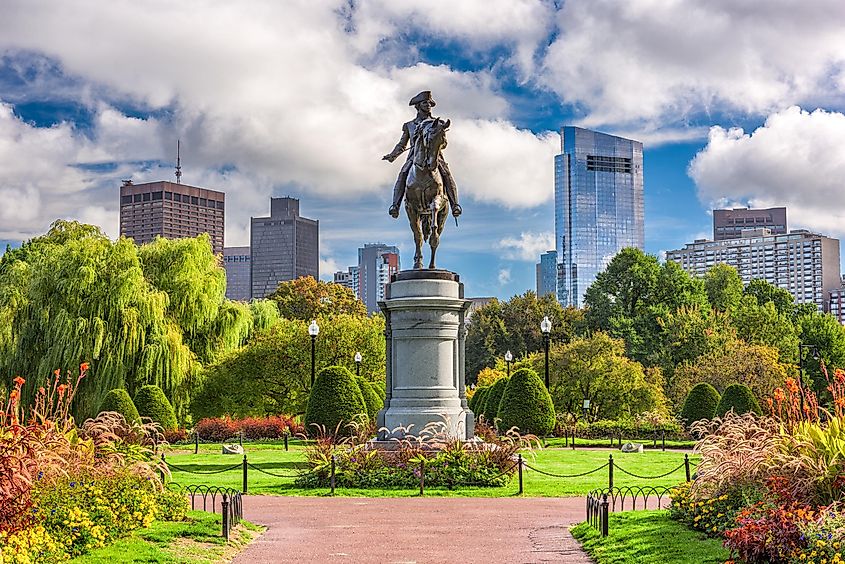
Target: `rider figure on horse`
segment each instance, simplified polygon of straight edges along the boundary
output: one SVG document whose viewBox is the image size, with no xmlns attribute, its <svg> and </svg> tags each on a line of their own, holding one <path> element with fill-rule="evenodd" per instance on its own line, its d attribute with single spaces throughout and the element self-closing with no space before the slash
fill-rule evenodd
<svg viewBox="0 0 845 564">
<path fill-rule="evenodd" d="M 413 149 L 415 145 L 415 136 L 419 134 L 423 123 L 432 119 L 431 109 L 436 105 L 429 91 L 423 91 L 412 98 L 408 105 L 417 108 L 417 115 L 414 120 L 404 123 L 402 130 L 402 136 L 392 152 L 381 158 L 392 163 L 411 143 L 409 154 L 401 170 L 393 191 L 393 201 L 388 213 L 396 219 L 399 214 L 399 208 L 405 193 L 407 178 L 413 162 Z M 441 154 L 438 158 L 437 167 L 442 178 L 444 190 L 449 200 L 453 217 L 457 217 L 462 213 L 462 209 L 458 202 L 457 189 L 447 163 Z"/>
</svg>

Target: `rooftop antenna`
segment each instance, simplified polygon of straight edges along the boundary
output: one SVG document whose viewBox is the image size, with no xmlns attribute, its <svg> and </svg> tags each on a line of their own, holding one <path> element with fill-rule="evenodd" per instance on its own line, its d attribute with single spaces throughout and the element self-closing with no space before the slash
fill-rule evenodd
<svg viewBox="0 0 845 564">
<path fill-rule="evenodd" d="M 181 178 L 182 174 L 181 170 L 180 149 L 180 140 L 177 140 L 177 163 L 175 169 L 176 184 L 181 184 Z"/>
</svg>

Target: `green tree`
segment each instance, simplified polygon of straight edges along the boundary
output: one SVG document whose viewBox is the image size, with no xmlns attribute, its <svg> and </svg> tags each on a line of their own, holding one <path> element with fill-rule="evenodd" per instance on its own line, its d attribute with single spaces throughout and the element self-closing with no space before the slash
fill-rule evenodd
<svg viewBox="0 0 845 564">
<path fill-rule="evenodd" d="M 823 362 L 829 370 L 845 367 L 845 329 L 834 316 L 816 312 L 812 314 L 800 317 L 798 321 L 800 341 L 801 343 L 815 346 Z M 821 370 L 819 361 L 814 360 L 812 356 L 805 353 L 803 364 L 805 375 L 805 382 L 810 383 L 815 391 L 823 401 L 828 396 L 826 380 Z"/>
<path fill-rule="evenodd" d="M 139 413 L 128 393 L 123 389 L 116 389 L 108 392 L 100 406 L 99 412 L 115 412 L 123 415 L 125 420 L 130 423 L 139 421 Z"/>
<path fill-rule="evenodd" d="M 164 393 L 158 386 L 152 385 L 148 385 L 140 388 L 136 394 L 134 399 L 134 403 L 138 411 L 139 416 L 143 418 L 146 417 L 159 424 L 164 431 L 172 430 L 177 428 L 177 422 L 174 410 Z"/>
<path fill-rule="evenodd" d="M 323 428 L 326 432 L 333 433 L 337 431 L 341 434 L 349 434 L 348 424 L 359 421 L 362 415 L 366 417 L 367 409 L 361 390 L 355 380 L 355 376 L 346 368 L 342 366 L 331 366 L 321 370 L 316 379 L 308 401 L 308 406 L 305 416 L 304 423 L 309 434 L 317 434 L 319 428 Z"/>
<path fill-rule="evenodd" d="M 276 303 L 283 318 L 310 321 L 319 317 L 327 318 L 336 315 L 367 316 L 367 311 L 365 306 L 350 289 L 340 285 L 321 281 L 307 275 L 291 281 L 280 282 L 277 288 L 268 298 Z"/>
<path fill-rule="evenodd" d="M 591 329 L 609 331 L 613 325 L 613 321 L 622 318 L 633 319 L 655 302 L 658 278 L 661 269 L 656 257 L 646 254 L 635 248 L 625 248 L 615 255 L 606 269 L 598 274 L 595 280 L 586 291 L 584 301 L 587 309 L 586 320 Z"/>
<path fill-rule="evenodd" d="M 507 378 L 503 378 L 496 381 L 490 388 L 490 390 L 486 396 L 483 415 L 488 424 L 492 426 L 496 424 L 496 419 L 503 394 L 509 380 Z"/>
<path fill-rule="evenodd" d="M 741 279 L 735 268 L 723 263 L 719 263 L 710 268 L 704 277 L 704 285 L 708 300 L 713 308 L 720 312 L 730 312 L 738 306 L 743 292 L 743 284 Z"/>
<path fill-rule="evenodd" d="M 738 415 L 749 413 L 754 413 L 758 415 L 762 414 L 759 404 L 750 389 L 743 384 L 736 383 L 729 386 L 723 393 L 716 410 L 715 417 L 724 417 L 725 414 L 732 410 Z"/>
<path fill-rule="evenodd" d="M 613 419 L 621 417 L 629 417 L 642 412 L 665 409 L 665 401 L 660 382 L 648 377 L 642 365 L 624 356 L 624 343 L 619 339 L 614 339 L 604 332 L 595 332 L 592 336 L 573 339 L 570 343 L 555 345 L 550 354 L 550 391 L 557 413 L 567 413 L 576 418 L 582 415 L 583 400 L 589 399 L 591 403 L 590 419 Z M 538 358 L 534 369 L 539 372 L 543 367 L 544 359 Z"/>
<path fill-rule="evenodd" d="M 752 296 L 756 301 L 757 305 L 762 306 L 770 302 L 772 303 L 779 314 L 786 315 L 792 315 L 794 310 L 794 298 L 787 290 L 776 286 L 763 279 L 754 279 L 744 288 L 743 293 L 746 296 Z"/>
<path fill-rule="evenodd" d="M 745 295 L 731 316 L 732 323 L 736 330 L 738 335 L 742 335 L 742 339 L 750 344 L 767 345 L 778 349 L 781 362 L 795 362 L 797 358 L 798 337 L 796 329 L 792 321 L 791 306 L 787 305 L 785 313 L 780 312 L 773 301 L 766 301 L 761 306 L 754 295 Z"/>
<path fill-rule="evenodd" d="M 497 415 L 500 420 L 499 429 L 505 431 L 516 426 L 522 434 L 531 433 L 539 436 L 548 435 L 554 429 L 555 421 L 555 413 L 551 397 L 537 373 L 527 368 L 522 368 L 513 373 L 504 390 Z"/>
<path fill-rule="evenodd" d="M 681 418 L 689 425 L 700 420 L 705 419 L 709 420 L 715 417 L 717 407 L 721 398 L 719 393 L 711 384 L 702 382 L 697 384 L 691 389 L 686 397 L 681 414 Z"/>
<path fill-rule="evenodd" d="M 362 377 L 356 377 L 356 381 L 361 391 L 368 415 L 371 419 L 375 419 L 378 412 L 383 406 L 383 401 L 375 391 L 369 381 L 368 381 Z"/>
<path fill-rule="evenodd" d="M 270 328 L 256 334 L 245 347 L 232 352 L 206 368 L 203 373 L 202 384 L 192 403 L 193 418 L 228 415 L 241 417 L 253 415 L 288 414 L 301 414 L 305 412 L 310 385 L 311 363 L 310 352 L 311 342 L 307 331 L 308 321 L 284 319 Z M 340 364 L 354 370 L 354 352 L 362 352 L 361 376 L 381 387 L 385 379 L 384 318 L 380 315 L 366 317 L 340 315 L 329 318 L 317 318 L 321 330 L 316 341 L 316 368 Z"/>
</svg>

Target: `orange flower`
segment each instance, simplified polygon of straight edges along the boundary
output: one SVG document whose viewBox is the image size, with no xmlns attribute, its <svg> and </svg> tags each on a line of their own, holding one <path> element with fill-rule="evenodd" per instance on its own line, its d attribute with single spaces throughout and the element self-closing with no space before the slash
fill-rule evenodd
<svg viewBox="0 0 845 564">
<path fill-rule="evenodd" d="M 799 388 L 796 382 L 793 378 L 787 378 L 786 381 L 786 386 L 789 392 L 792 393 L 797 393 L 799 392 Z"/>
<path fill-rule="evenodd" d="M 19 396 L 19 392 L 15 389 L 10 392 L 9 397 L 11 403 L 16 403 Z"/>
<path fill-rule="evenodd" d="M 43 387 L 39 387 L 39 393 L 43 395 L 44 393 L 45 395 L 45 389 Z"/>
<path fill-rule="evenodd" d="M 834 375 L 837 382 L 841 383 L 845 383 L 845 371 L 844 371 L 840 369 L 836 369 L 835 371 L 835 375 Z"/>
<path fill-rule="evenodd" d="M 784 393 L 782 389 L 777 387 L 774 391 L 774 399 L 779 402 L 782 402 L 784 399 Z"/>
<path fill-rule="evenodd" d="M 20 387 L 21 385 L 22 387 L 25 382 L 25 379 L 24 379 L 19 376 L 16 376 L 13 381 L 16 385 Z"/>
<path fill-rule="evenodd" d="M 58 386 L 58 392 L 61 397 L 67 388 L 67 385 L 63 384 L 62 384 Z"/>
<path fill-rule="evenodd" d="M 60 369 L 56 369 L 55 371 L 54 369 L 54 375 L 57 377 L 59 377 L 61 373 Z"/>
<path fill-rule="evenodd" d="M 90 365 L 88 362 L 83 362 L 80 366 L 80 370 L 81 372 L 85 372 L 89 369 Z"/>
</svg>

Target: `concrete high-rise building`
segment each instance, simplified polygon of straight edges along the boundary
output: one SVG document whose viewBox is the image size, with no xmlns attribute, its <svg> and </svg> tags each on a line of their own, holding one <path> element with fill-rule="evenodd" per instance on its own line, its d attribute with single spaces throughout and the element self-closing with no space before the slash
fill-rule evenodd
<svg viewBox="0 0 845 564">
<path fill-rule="evenodd" d="M 319 221 L 299 216 L 299 199 L 285 197 L 270 199 L 271 209 L 269 217 L 251 217 L 250 247 L 251 257 L 250 264 L 251 298 L 256 299 L 263 298 L 275 291 L 280 282 L 292 280 L 304 276 L 319 277 Z"/>
<path fill-rule="evenodd" d="M 540 262 L 536 264 L 536 288 L 537 296 L 541 297 L 548 294 L 556 295 L 557 271 L 557 253 L 554 249 L 540 255 Z"/>
<path fill-rule="evenodd" d="M 333 276 L 333 283 L 339 284 L 348 288 L 354 293 L 356 297 L 359 297 L 359 271 L 357 266 L 351 266 L 345 271 L 336 271 Z"/>
<path fill-rule="evenodd" d="M 644 248 L 643 157 L 641 142 L 570 126 L 561 129 L 561 153 L 555 157 L 555 228 L 557 261 L 557 296 L 562 305 L 581 307 L 586 290 L 620 250 L 627 247 Z"/>
<path fill-rule="evenodd" d="M 667 251 L 666 258 L 676 262 L 691 274 L 701 277 L 715 264 L 723 263 L 736 268 L 744 283 L 748 283 L 754 279 L 762 279 L 791 293 L 797 303 L 814 303 L 820 311 L 829 311 L 830 293 L 841 288 L 840 275 L 840 245 L 838 240 L 804 230 L 794 230 L 786 234 L 774 235 L 767 227 L 754 230 L 746 230 L 741 238 L 717 241 L 699 240 L 685 245 L 684 249 Z"/>
<path fill-rule="evenodd" d="M 358 249 L 358 296 L 364 303 L 369 313 L 379 312 L 378 301 L 384 300 L 385 285 L 390 282 L 391 275 L 397 273 L 400 269 L 399 249 L 395 246 L 390 246 L 379 243 L 365 245 Z"/>
<path fill-rule="evenodd" d="M 225 195 L 223 192 L 164 181 L 136 184 L 125 180 L 120 189 L 120 234 L 132 239 L 139 245 L 151 242 L 158 236 L 171 239 L 194 237 L 207 232 L 210 236 L 213 252 L 222 255 L 224 244 Z"/>
<path fill-rule="evenodd" d="M 773 235 L 787 234 L 787 220 L 785 207 L 777 207 L 775 208 L 757 209 L 741 208 L 713 210 L 713 237 L 714 241 L 733 239 L 742 237 L 744 231 L 751 229 L 768 228 Z"/>
<path fill-rule="evenodd" d="M 225 247 L 223 251 L 223 263 L 226 273 L 226 298 L 238 301 L 249 301 L 251 296 L 250 277 L 250 247 L 246 246 L 240 246 L 236 247 Z"/>
</svg>

